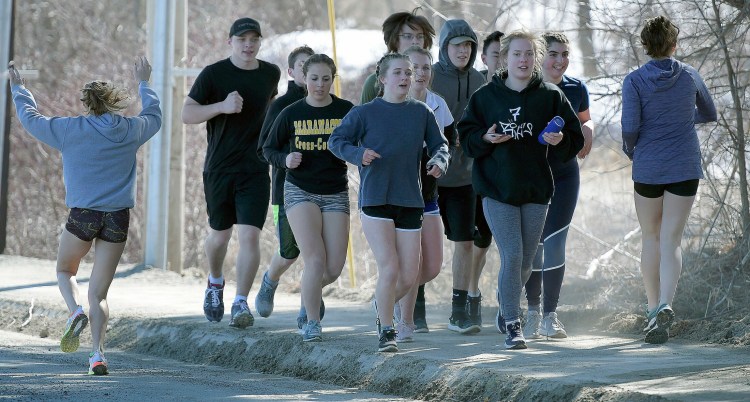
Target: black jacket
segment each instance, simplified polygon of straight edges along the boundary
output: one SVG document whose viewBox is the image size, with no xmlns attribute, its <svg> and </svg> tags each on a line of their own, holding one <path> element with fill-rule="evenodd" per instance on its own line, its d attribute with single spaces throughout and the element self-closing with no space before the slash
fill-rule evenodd
<svg viewBox="0 0 750 402">
<path fill-rule="evenodd" d="M 554 192 L 553 179 L 547 157 L 547 152 L 554 152 L 560 160 L 567 161 L 574 157 L 583 146 L 584 141 L 579 120 L 563 93 L 555 85 L 543 82 L 539 75 L 535 74 L 527 87 L 519 92 L 505 86 L 506 73 L 500 76 L 494 76 L 492 81 L 475 92 L 469 101 L 465 113 L 457 126 L 461 145 L 467 156 L 474 158 L 472 180 L 474 188 L 480 195 L 504 203 L 517 206 L 528 203 L 548 204 Z M 537 137 L 555 115 L 564 118 L 563 139 L 557 146 L 540 144 Z M 497 124 L 496 134 L 512 134 L 511 140 L 498 144 L 487 143 L 481 138 L 493 124 Z"/>
</svg>

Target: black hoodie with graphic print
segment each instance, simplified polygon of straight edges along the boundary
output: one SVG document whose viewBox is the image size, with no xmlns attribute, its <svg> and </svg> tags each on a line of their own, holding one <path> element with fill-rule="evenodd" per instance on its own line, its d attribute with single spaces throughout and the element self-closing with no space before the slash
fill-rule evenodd
<svg viewBox="0 0 750 402">
<path fill-rule="evenodd" d="M 465 154 L 473 158 L 472 181 L 475 191 L 484 197 L 489 197 L 497 201 L 516 206 L 529 203 L 548 204 L 554 192 L 554 182 L 547 156 L 548 152 L 554 152 L 558 160 L 565 162 L 576 156 L 584 142 L 580 123 L 576 114 L 562 92 L 556 85 L 543 82 L 539 74 L 535 73 L 527 87 L 519 92 L 505 86 L 506 72 L 500 76 L 495 75 L 490 83 L 480 89 L 471 97 L 463 117 L 456 125 Z M 557 145 L 542 145 L 538 140 L 538 136 L 554 116 L 561 116 L 565 122 L 562 132 L 563 140 Z M 510 134 L 512 138 L 500 144 L 487 143 L 482 137 L 493 124 L 497 125 L 495 132 L 499 134 Z"/>
<path fill-rule="evenodd" d="M 485 78 L 473 66 L 478 53 L 477 36 L 465 20 L 452 19 L 445 22 L 440 32 L 439 39 L 440 48 L 439 53 L 439 61 L 432 66 L 433 74 L 431 89 L 444 98 L 451 111 L 455 122 L 459 121 L 463 115 L 466 106 L 472 94 L 485 83 Z M 460 147 L 451 147 L 451 164 L 446 174 L 437 180 L 440 187 L 458 187 L 470 185 L 472 181 L 471 174 L 472 160 L 464 155 Z M 466 36 L 473 39 L 472 48 L 466 70 L 459 70 L 450 60 L 448 54 L 449 40 L 460 36 Z"/>
</svg>

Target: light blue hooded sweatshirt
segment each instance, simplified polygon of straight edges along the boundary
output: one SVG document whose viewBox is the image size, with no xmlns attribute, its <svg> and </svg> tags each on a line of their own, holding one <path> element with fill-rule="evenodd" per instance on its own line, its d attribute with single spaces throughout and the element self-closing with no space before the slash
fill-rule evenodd
<svg viewBox="0 0 750 402">
<path fill-rule="evenodd" d="M 33 95 L 22 85 L 13 85 L 11 89 L 17 114 L 24 128 L 34 137 L 62 153 L 63 175 L 66 191 L 66 207 L 71 208 L 83 208 L 106 212 L 130 208 L 135 205 L 136 187 L 136 154 L 140 146 L 157 133 L 161 126 L 162 118 L 158 97 L 145 80 L 139 83 L 139 93 L 142 103 L 142 112 L 136 117 L 124 117 L 117 114 L 107 113 L 100 116 L 48 117 L 39 113 Z"/>
<path fill-rule="evenodd" d="M 623 151 L 633 161 L 632 174 L 633 181 L 645 184 L 667 184 L 703 178 L 700 147 L 695 124 L 716 121 L 717 115 L 716 109 L 704 82 L 694 68 L 672 58 L 653 60 L 627 75 L 623 83 L 623 98 L 622 123 Z"/>
</svg>

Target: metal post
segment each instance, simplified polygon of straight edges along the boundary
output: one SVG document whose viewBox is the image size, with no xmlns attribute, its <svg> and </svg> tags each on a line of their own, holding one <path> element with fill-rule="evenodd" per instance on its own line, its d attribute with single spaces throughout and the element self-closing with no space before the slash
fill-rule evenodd
<svg viewBox="0 0 750 402">
<path fill-rule="evenodd" d="M 9 93 L 9 83 L 4 73 L 0 75 L 0 180 L 0 253 L 4 253 L 6 245 L 7 223 L 7 209 L 9 157 L 10 145 L 9 141 L 10 129 L 11 103 Z M 9 62 L 13 56 L 14 18 L 14 0 L 0 0 L 0 71 L 6 71 Z"/>
<path fill-rule="evenodd" d="M 150 59 L 153 66 L 152 85 L 160 100 L 163 117 L 161 131 L 149 141 L 148 150 L 146 188 L 146 220 L 144 261 L 147 266 L 168 268 L 167 251 L 169 184 L 170 171 L 169 167 L 172 126 L 172 97 L 173 83 L 172 68 L 174 61 L 174 0 L 150 0 L 148 4 L 149 16 L 148 30 Z"/>
<path fill-rule="evenodd" d="M 185 190 L 185 158 L 184 154 L 185 142 L 185 128 L 181 121 L 181 102 L 185 99 L 187 80 L 185 76 L 174 78 L 172 117 L 172 130 L 170 164 L 168 225 L 167 258 L 169 269 L 177 272 L 181 272 L 183 265 L 184 220 Z M 187 58 L 187 0 L 176 0 L 174 32 L 174 57 L 178 64 L 183 64 Z M 174 68 L 170 71 L 174 77 Z"/>
</svg>

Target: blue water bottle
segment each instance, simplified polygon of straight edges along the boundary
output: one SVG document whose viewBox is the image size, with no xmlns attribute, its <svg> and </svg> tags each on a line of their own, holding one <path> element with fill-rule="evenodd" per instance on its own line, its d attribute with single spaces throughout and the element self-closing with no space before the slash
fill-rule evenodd
<svg viewBox="0 0 750 402">
<path fill-rule="evenodd" d="M 543 134 L 550 132 L 560 132 L 563 127 L 565 123 L 563 119 L 559 116 L 555 116 L 543 130 L 538 137 L 538 141 L 543 145 L 548 145 L 548 144 L 543 137 Z"/>
</svg>

